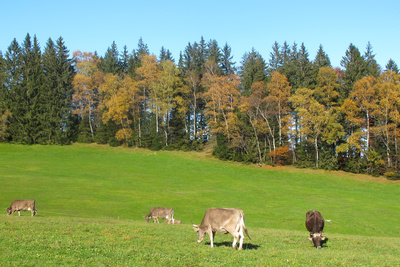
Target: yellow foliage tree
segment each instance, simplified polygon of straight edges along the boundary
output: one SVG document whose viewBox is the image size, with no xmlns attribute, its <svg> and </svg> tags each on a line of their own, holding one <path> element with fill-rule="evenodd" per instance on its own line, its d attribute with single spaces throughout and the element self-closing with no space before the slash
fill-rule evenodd
<svg viewBox="0 0 400 267">
<path fill-rule="evenodd" d="M 202 83 L 208 90 L 203 95 L 206 100 L 206 113 L 210 118 L 209 125 L 212 130 L 212 133 L 223 133 L 234 143 L 238 142 L 240 137 L 237 135 L 238 131 L 237 127 L 238 123 L 237 117 L 234 111 L 239 105 L 239 95 L 238 87 L 240 83 L 240 79 L 237 75 L 233 74 L 226 76 L 222 76 L 210 73 L 206 73 L 203 78 Z"/>
<path fill-rule="evenodd" d="M 94 139 L 93 121 L 98 112 L 97 106 L 98 96 L 98 89 L 103 80 L 104 74 L 99 69 L 100 59 L 95 55 L 90 52 L 75 51 L 73 54 L 73 59 L 76 63 L 75 68 L 77 72 L 73 80 L 74 93 L 72 100 L 72 104 L 74 108 L 73 113 L 78 114 L 83 117 L 88 116 L 89 123 L 92 139 Z"/>
<path fill-rule="evenodd" d="M 120 141 L 124 140 L 127 141 L 131 137 L 133 132 L 130 126 L 132 122 L 129 115 L 135 110 L 134 107 L 139 91 L 135 81 L 131 78 L 127 76 L 121 77 L 117 75 L 107 74 L 104 78 L 104 82 L 101 84 L 100 89 L 102 99 L 101 103 L 101 107 L 103 107 L 103 112 L 102 117 L 104 124 L 110 120 L 113 121 L 122 126 L 122 129 L 117 132 L 115 138 Z"/>
</svg>

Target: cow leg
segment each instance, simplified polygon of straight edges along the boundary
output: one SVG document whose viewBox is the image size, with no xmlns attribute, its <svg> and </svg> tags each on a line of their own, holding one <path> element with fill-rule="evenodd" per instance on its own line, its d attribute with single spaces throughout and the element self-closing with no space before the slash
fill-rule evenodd
<svg viewBox="0 0 400 267">
<path fill-rule="evenodd" d="M 20 216 L 20 211 L 18 209 L 18 216 Z"/>
<path fill-rule="evenodd" d="M 242 249 L 244 238 L 243 230 L 241 228 L 241 231 L 239 233 L 239 250 L 243 250 Z"/>
<path fill-rule="evenodd" d="M 234 238 L 234 240 L 232 244 L 233 249 L 234 248 L 238 247 L 236 246 L 238 239 L 238 234 L 232 233 L 232 234 Z"/>
<path fill-rule="evenodd" d="M 208 233 L 210 237 L 210 242 L 212 249 L 214 246 L 213 245 L 214 235 L 215 237 L 215 232 L 211 231 L 211 234 L 209 231 Z"/>
</svg>

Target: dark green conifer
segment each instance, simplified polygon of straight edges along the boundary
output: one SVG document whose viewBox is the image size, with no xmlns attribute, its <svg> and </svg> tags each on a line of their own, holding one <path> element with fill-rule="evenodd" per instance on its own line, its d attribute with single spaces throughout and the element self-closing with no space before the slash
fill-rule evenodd
<svg viewBox="0 0 400 267">
<path fill-rule="evenodd" d="M 348 49 L 344 57 L 342 57 L 341 63 L 340 63 L 344 70 L 343 82 L 344 82 L 343 86 L 340 89 L 340 95 L 341 101 L 348 97 L 349 94 L 352 89 L 355 82 L 362 78 L 366 76 L 367 73 L 365 60 L 361 55 L 357 47 L 352 44 L 350 44 Z"/>
<path fill-rule="evenodd" d="M 391 70 L 392 71 L 396 73 L 397 75 L 399 72 L 399 70 L 397 65 L 391 58 L 386 65 L 385 67 L 386 67 L 385 71 Z"/>
<path fill-rule="evenodd" d="M 239 69 L 239 74 L 241 78 L 242 94 L 246 96 L 250 95 L 251 91 L 251 87 L 255 82 L 260 81 L 265 81 L 266 77 L 266 64 L 264 60 L 260 54 L 253 48 L 250 53 L 246 52 L 243 57 L 241 64 L 240 71 Z"/>
</svg>

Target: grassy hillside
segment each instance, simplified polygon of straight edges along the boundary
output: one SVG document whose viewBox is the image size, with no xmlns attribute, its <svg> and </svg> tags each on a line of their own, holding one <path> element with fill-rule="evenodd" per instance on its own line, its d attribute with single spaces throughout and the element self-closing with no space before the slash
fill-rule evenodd
<svg viewBox="0 0 400 267">
<path fill-rule="evenodd" d="M 210 248 L 208 235 L 201 245 L 196 242 L 197 237 L 189 225 L 147 224 L 141 221 L 55 217 L 36 217 L 20 216 L 8 217 L 2 216 L 0 223 L 0 234 L 2 238 L 0 244 L 0 258 L 1 266 L 58 266 L 62 265 L 73 266 L 163 266 L 281 266 L 285 265 L 302 266 L 398 266 L 400 262 L 398 257 L 400 250 L 399 238 L 353 236 L 336 234 L 329 232 L 329 240 L 322 249 L 316 250 L 306 238 L 304 231 L 281 230 L 254 228 L 249 229 L 252 240 L 245 239 L 244 250 L 240 251 L 235 250 L 230 247 L 233 240 L 232 236 L 215 234 L 215 248 Z"/>
<path fill-rule="evenodd" d="M 155 152 L 144 150 L 93 145 L 51 146 L 27 146 L 0 144 L 0 204 L 6 209 L 14 199 L 33 198 L 37 201 L 38 216 L 31 218 L 26 211 L 21 217 L 0 215 L 0 262 L 13 260 L 15 265 L 20 265 L 27 253 L 22 250 L 13 251 L 21 246 L 31 246 L 30 262 L 78 264 L 116 264 L 123 265 L 135 263 L 170 264 L 177 262 L 183 265 L 206 265 L 203 254 L 211 261 L 215 258 L 215 263 L 244 263 L 260 265 L 289 263 L 298 264 L 329 263 L 333 264 L 368 263 L 374 259 L 386 266 L 395 263 L 400 250 L 400 184 L 380 179 L 342 173 L 278 168 L 261 168 L 216 160 L 202 153 L 166 152 Z M 200 223 L 206 209 L 212 207 L 230 207 L 241 208 L 245 213 L 246 225 L 254 241 L 246 240 L 247 250 L 238 253 L 230 248 L 232 237 L 217 234 L 216 241 L 220 246 L 210 251 L 208 237 L 200 245 L 196 243 L 196 235 L 191 229 L 189 222 Z M 307 234 L 304 224 L 305 214 L 310 209 L 319 210 L 325 218 L 333 221 L 326 224 L 325 233 L 329 240 L 322 252 L 316 252 L 306 238 Z M 174 207 L 176 219 L 182 219 L 184 225 L 163 225 L 145 224 L 143 218 L 153 206 Z M 23 230 L 32 227 L 27 233 Z"/>
</svg>

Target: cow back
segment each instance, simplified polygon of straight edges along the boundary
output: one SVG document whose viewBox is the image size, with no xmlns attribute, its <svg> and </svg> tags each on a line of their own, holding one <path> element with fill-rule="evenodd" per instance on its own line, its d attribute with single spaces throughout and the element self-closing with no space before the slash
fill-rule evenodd
<svg viewBox="0 0 400 267">
<path fill-rule="evenodd" d="M 215 230 L 218 230 L 224 227 L 229 224 L 237 224 L 240 220 L 241 213 L 237 209 L 217 208 L 211 208 L 206 211 L 200 226 L 202 228 L 206 228 L 210 227 Z"/>
<path fill-rule="evenodd" d="M 173 208 L 155 207 L 151 209 L 148 215 L 149 216 L 164 217 L 168 215 L 173 215 Z"/>
<path fill-rule="evenodd" d="M 30 209 L 35 210 L 36 203 L 35 200 L 31 199 L 27 200 L 14 200 L 12 203 L 10 208 L 13 210 L 26 210 Z"/>
<path fill-rule="evenodd" d="M 307 230 L 311 233 L 318 233 L 323 231 L 324 225 L 324 220 L 320 212 L 314 210 L 310 210 L 312 211 L 307 212 L 306 217 L 306 226 Z"/>
</svg>

